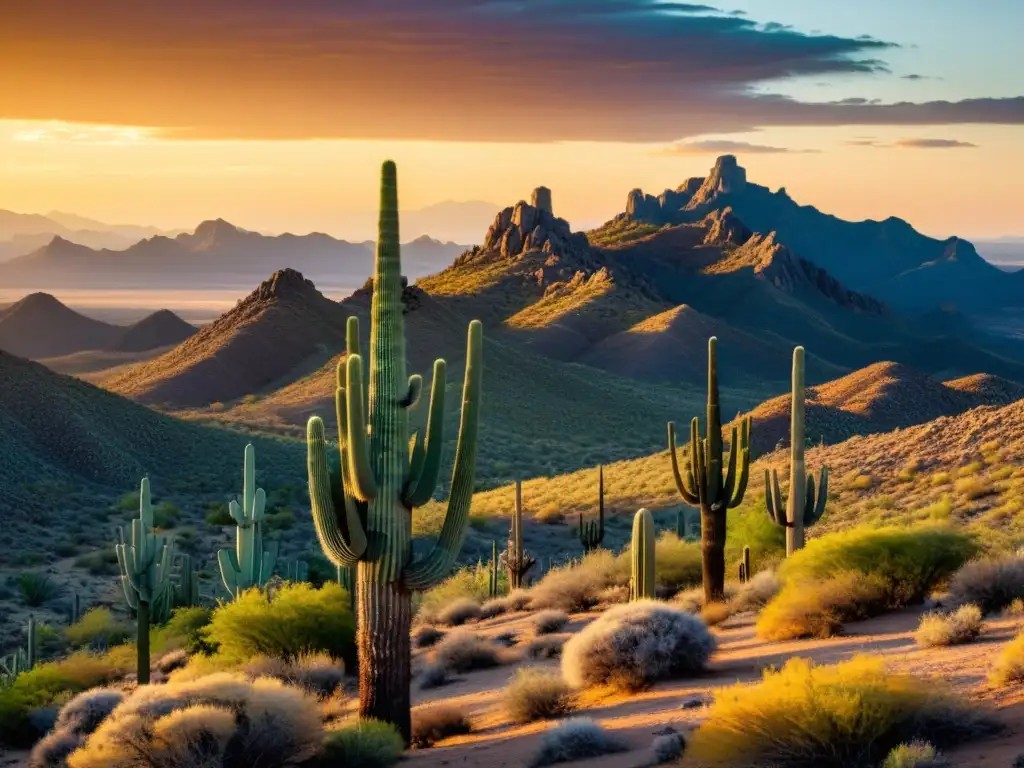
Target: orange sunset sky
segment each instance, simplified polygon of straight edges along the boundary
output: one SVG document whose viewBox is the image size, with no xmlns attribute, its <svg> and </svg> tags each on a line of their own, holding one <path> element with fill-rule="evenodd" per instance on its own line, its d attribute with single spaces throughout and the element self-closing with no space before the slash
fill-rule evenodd
<svg viewBox="0 0 1024 768">
<path fill-rule="evenodd" d="M 68 211 L 110 222 L 186 227 L 216 216 L 259 231 L 324 231 L 355 240 L 373 235 L 379 163 L 388 156 L 399 163 L 402 207 L 417 208 L 446 200 L 481 200 L 508 206 L 542 183 L 553 189 L 556 212 L 583 229 L 621 212 L 631 187 L 655 193 L 708 170 L 717 154 L 736 153 L 752 181 L 786 189 L 796 200 L 848 218 L 901 216 L 929 235 L 981 237 L 1024 233 L 1024 95 L 1015 30 L 1024 29 L 1024 2 L 991 0 L 982 14 L 973 0 L 741 1 L 712 6 L 647 0 L 294 0 L 181 0 L 176 3 L 42 0 L 5 10 L 0 35 L 0 208 L 23 212 Z"/>
</svg>

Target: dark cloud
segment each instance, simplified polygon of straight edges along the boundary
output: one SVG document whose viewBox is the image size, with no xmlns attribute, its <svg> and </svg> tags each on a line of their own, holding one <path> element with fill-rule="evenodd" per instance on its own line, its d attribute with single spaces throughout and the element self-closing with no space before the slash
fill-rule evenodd
<svg viewBox="0 0 1024 768">
<path fill-rule="evenodd" d="M 170 3 L 112 0 L 38 0 L 22 4 L 0 24 L 0 70 L 18 75 L 0 79 L 0 117 L 113 123 L 167 128 L 170 135 L 188 138 L 359 138 L 544 141 L 559 140 L 667 141 L 698 135 L 732 133 L 768 126 L 888 124 L 1024 123 L 1024 98 L 885 104 L 863 99 L 813 104 L 761 93 L 767 84 L 793 77 L 872 76 L 889 71 L 883 57 L 894 45 L 874 38 L 804 33 L 772 22 L 718 11 L 708 5 L 647 0 L 295 0 L 180 0 Z"/>
<path fill-rule="evenodd" d="M 947 139 L 923 138 L 908 138 L 895 141 L 894 146 L 900 148 L 946 149 L 961 148 L 977 148 L 978 145 L 969 142 Z"/>
<path fill-rule="evenodd" d="M 810 149 L 795 149 L 728 140 L 702 140 L 704 141 L 678 142 L 656 151 L 652 154 L 666 156 L 708 154 L 757 154 L 816 153 L 820 150 Z"/>
</svg>

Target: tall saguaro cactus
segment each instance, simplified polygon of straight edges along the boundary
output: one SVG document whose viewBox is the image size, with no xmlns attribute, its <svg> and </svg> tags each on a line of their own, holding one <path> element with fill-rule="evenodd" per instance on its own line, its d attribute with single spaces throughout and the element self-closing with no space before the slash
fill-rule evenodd
<svg viewBox="0 0 1024 768">
<path fill-rule="evenodd" d="M 579 537 L 584 549 L 588 553 L 598 548 L 604 539 L 604 520 L 605 516 L 604 495 L 603 466 L 599 466 L 598 511 L 598 519 L 594 521 L 584 522 L 583 514 L 580 512 Z"/>
<path fill-rule="evenodd" d="M 126 541 L 123 528 L 119 529 L 120 542 L 115 548 L 120 570 L 123 590 L 129 606 L 137 613 L 137 680 L 139 684 L 148 684 L 150 668 L 149 635 L 151 605 L 161 599 L 170 585 L 169 578 L 171 559 L 171 547 L 164 536 L 152 533 L 154 519 L 148 478 L 142 478 L 140 490 L 140 517 L 132 521 L 130 539 Z"/>
<path fill-rule="evenodd" d="M 236 599 L 240 593 L 254 586 L 262 587 L 272 575 L 277 561 L 279 543 L 275 539 L 265 544 L 262 535 L 262 521 L 265 515 L 266 496 L 263 489 L 255 487 L 255 456 L 253 444 L 247 444 L 244 451 L 243 490 L 241 501 L 232 500 L 229 505 L 230 516 L 237 522 L 235 550 L 226 549 L 218 551 L 218 559 L 222 580 L 228 592 Z"/>
<path fill-rule="evenodd" d="M 391 161 L 383 163 L 378 237 L 373 279 L 368 390 L 364 393 L 364 371 L 356 318 L 349 318 L 347 329 L 348 355 L 339 366 L 336 396 L 341 472 L 333 482 L 327 461 L 324 424 L 318 416 L 310 419 L 307 428 L 309 486 L 314 523 L 322 548 L 329 559 L 343 567 L 357 566 L 357 635 L 360 681 L 360 715 L 394 723 L 408 742 L 410 738 L 410 657 L 411 591 L 427 589 L 446 577 L 456 560 L 466 534 L 473 486 L 482 381 L 482 324 L 474 320 L 469 325 L 460 429 L 447 512 L 437 544 L 423 560 L 413 561 L 411 511 L 431 500 L 441 468 L 446 367 L 444 360 L 435 361 L 426 431 L 409 438 L 408 411 L 417 404 L 423 382 L 419 374 L 407 378 L 402 296 L 396 168 Z"/>
<path fill-rule="evenodd" d="M 821 467 L 816 489 L 813 474 L 807 474 L 805 465 L 805 350 L 799 345 L 793 351 L 792 384 L 790 480 L 788 503 L 783 496 L 777 470 L 765 470 L 765 499 L 768 515 L 777 524 L 786 528 L 787 558 L 805 545 L 805 528 L 817 522 L 823 514 L 827 500 L 828 482 L 828 466 Z"/>
<path fill-rule="evenodd" d="M 634 516 L 631 545 L 631 560 L 632 566 L 630 588 L 630 600 L 654 599 L 656 571 L 655 566 L 655 528 L 652 515 L 646 508 L 642 508 Z"/>
<path fill-rule="evenodd" d="M 706 412 L 706 437 L 700 438 L 698 417 L 692 418 L 690 434 L 689 457 L 684 476 L 680 471 L 677 454 L 674 422 L 668 422 L 668 439 L 672 468 L 677 488 L 684 501 L 701 509 L 702 566 L 705 603 L 720 601 L 724 598 L 726 525 L 728 509 L 736 507 L 743 499 L 748 481 L 750 460 L 749 451 L 751 420 L 749 416 L 732 429 L 727 469 L 724 460 L 716 358 L 717 338 L 711 337 L 708 344 L 708 394 Z"/>
<path fill-rule="evenodd" d="M 522 496 L 521 481 L 517 480 L 515 487 L 515 501 L 507 547 L 500 557 L 501 562 L 507 573 L 510 591 L 523 588 L 525 575 L 536 563 L 536 559 L 524 549 L 522 535 Z"/>
</svg>

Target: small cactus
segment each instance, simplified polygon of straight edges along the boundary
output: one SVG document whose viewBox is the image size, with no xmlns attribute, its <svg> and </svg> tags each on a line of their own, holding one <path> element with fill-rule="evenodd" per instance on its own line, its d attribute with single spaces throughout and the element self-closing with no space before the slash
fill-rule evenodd
<svg viewBox="0 0 1024 768">
<path fill-rule="evenodd" d="M 516 480 L 515 501 L 507 548 L 499 558 L 508 575 L 509 590 L 521 589 L 525 584 L 524 580 L 527 572 L 536 564 L 536 559 L 523 549 L 522 534 L 522 502 L 521 481 Z"/>
<path fill-rule="evenodd" d="M 26 661 L 27 669 L 31 669 L 35 666 L 38 646 L 36 630 L 36 621 L 34 616 L 30 615 L 28 622 L 27 651 L 26 656 Z"/>
<path fill-rule="evenodd" d="M 255 488 L 255 457 L 253 444 L 247 444 L 244 454 L 243 494 L 240 502 L 232 500 L 229 505 L 230 514 L 236 522 L 236 546 L 234 550 L 226 549 L 218 551 L 218 560 L 222 579 L 226 589 L 233 598 L 253 586 L 262 587 L 273 574 L 278 554 L 278 541 L 272 540 L 265 545 L 262 535 L 262 521 L 265 514 L 266 496 L 263 488 Z"/>
<path fill-rule="evenodd" d="M 784 499 L 777 471 L 765 469 L 765 500 L 767 512 L 772 521 L 786 529 L 787 557 L 802 548 L 805 542 L 805 529 L 819 520 L 824 511 L 827 499 L 828 481 L 828 466 L 822 466 L 816 489 L 813 474 L 806 473 L 804 456 L 805 444 L 805 348 L 797 346 L 793 353 L 792 383 L 790 483 L 788 502 Z"/>
<path fill-rule="evenodd" d="M 742 557 L 740 582 L 744 583 L 750 579 L 752 575 L 751 566 L 751 552 L 749 546 L 744 546 Z"/>
<path fill-rule="evenodd" d="M 492 599 L 497 597 L 499 589 L 499 564 L 496 541 L 492 541 L 492 555 L 488 565 L 488 597 Z"/>
<path fill-rule="evenodd" d="M 122 586 L 128 605 L 136 612 L 137 624 L 137 680 L 139 684 L 148 684 L 150 668 L 149 647 L 150 607 L 164 597 L 164 592 L 168 589 L 171 558 L 171 547 L 164 536 L 152 533 L 154 520 L 148 478 L 142 478 L 140 489 L 140 514 L 138 519 L 132 520 L 130 539 L 126 540 L 123 528 L 119 529 L 120 542 L 115 548 L 121 575 Z"/>
<path fill-rule="evenodd" d="M 641 508 L 634 517 L 631 547 L 632 572 L 630 588 L 630 600 L 655 599 L 655 534 L 654 523 L 651 513 L 645 508 Z"/>
<path fill-rule="evenodd" d="M 604 525 L 605 514 L 604 497 L 603 466 L 599 466 L 598 513 L 597 521 L 584 522 L 583 514 L 580 512 L 579 537 L 584 549 L 588 553 L 598 548 L 603 541 L 605 532 Z"/>
</svg>

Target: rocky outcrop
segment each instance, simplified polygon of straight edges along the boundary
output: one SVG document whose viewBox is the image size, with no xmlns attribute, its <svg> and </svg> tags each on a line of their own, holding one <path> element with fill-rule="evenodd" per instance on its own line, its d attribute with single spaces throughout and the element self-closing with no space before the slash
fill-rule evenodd
<svg viewBox="0 0 1024 768">
<path fill-rule="evenodd" d="M 408 279 L 404 274 L 401 278 L 402 292 L 401 298 L 403 306 L 403 314 L 407 314 L 416 309 L 421 305 L 426 295 L 423 290 L 414 285 L 409 285 Z M 357 304 L 362 302 L 369 306 L 372 299 L 374 283 L 374 278 L 370 277 L 363 285 L 351 295 L 350 300 Z"/>
<path fill-rule="evenodd" d="M 704 245 L 725 246 L 740 246 L 747 242 L 754 233 L 738 218 L 730 206 L 722 210 L 716 210 L 707 215 L 702 223 L 707 229 L 703 242 Z"/>
<path fill-rule="evenodd" d="M 585 234 L 572 232 L 568 222 L 553 215 L 551 193 L 546 187 L 538 187 L 532 194 L 533 205 L 522 201 L 500 211 L 486 234 L 480 250 L 487 252 L 497 251 L 503 259 L 514 259 L 530 251 L 541 251 L 548 254 L 561 255 L 575 251 L 584 252 L 589 248 Z"/>
<path fill-rule="evenodd" d="M 695 209 L 712 201 L 720 195 L 727 194 L 742 194 L 746 188 L 747 183 L 746 170 L 738 164 L 736 157 L 732 155 L 723 155 L 718 158 L 709 175 L 703 181 L 700 187 L 691 197 L 685 206 L 689 209 Z"/>
<path fill-rule="evenodd" d="M 553 214 L 551 190 L 546 187 L 542 186 L 534 189 L 531 198 L 531 205 L 541 211 Z"/>
</svg>

